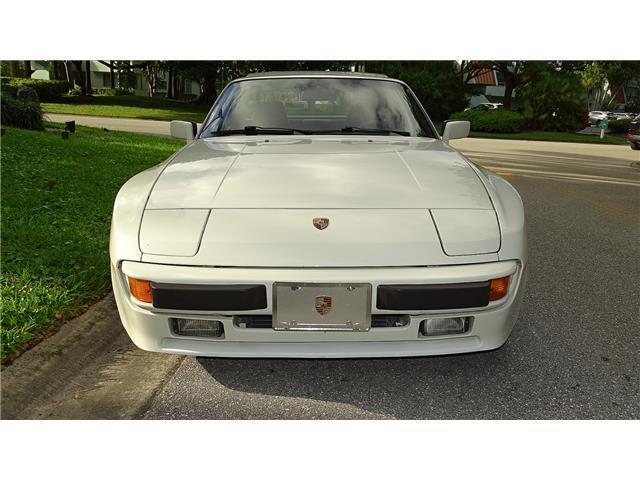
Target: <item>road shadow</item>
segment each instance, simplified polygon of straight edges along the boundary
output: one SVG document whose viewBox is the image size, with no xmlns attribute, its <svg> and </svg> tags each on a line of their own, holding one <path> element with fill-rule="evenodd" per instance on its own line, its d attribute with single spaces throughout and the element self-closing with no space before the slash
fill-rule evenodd
<svg viewBox="0 0 640 480">
<path fill-rule="evenodd" d="M 233 359 L 197 358 L 198 362 L 211 377 L 228 389 L 255 394 L 301 398 L 352 405 L 366 411 L 399 419 L 478 418 L 546 418 L 550 417 L 549 404 L 539 395 L 550 369 L 537 368 L 536 347 L 523 338 L 523 327 L 513 331 L 512 339 L 500 349 L 488 352 L 434 357 L 320 360 L 284 359 Z"/>
<path fill-rule="evenodd" d="M 199 358 L 198 362 L 215 380 L 229 389 L 256 394 L 301 398 L 353 405 L 365 411 L 397 418 L 442 418 L 459 415 L 469 418 L 476 417 L 471 410 L 488 407 L 487 398 L 467 398 L 466 391 L 471 388 L 476 391 L 479 385 L 501 383 L 505 395 L 509 395 L 509 391 L 514 385 L 504 381 L 505 369 L 509 368 L 509 347 L 497 351 L 481 354 L 438 357 L 380 359 L 311 360 L 291 359 L 223 359 Z M 509 416 L 506 410 L 498 416 Z"/>
</svg>

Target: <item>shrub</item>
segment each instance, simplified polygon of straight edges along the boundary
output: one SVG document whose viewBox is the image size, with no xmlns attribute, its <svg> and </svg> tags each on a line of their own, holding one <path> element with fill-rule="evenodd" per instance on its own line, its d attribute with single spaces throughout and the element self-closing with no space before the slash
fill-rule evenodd
<svg viewBox="0 0 640 480">
<path fill-rule="evenodd" d="M 0 77 L 0 92 L 3 96 L 7 95 L 15 97 L 17 92 L 18 87 L 14 85 L 10 82 L 11 78 L 9 77 Z"/>
<path fill-rule="evenodd" d="M 82 94 L 81 88 L 79 86 L 75 86 L 66 94 L 69 96 L 81 96 Z"/>
<path fill-rule="evenodd" d="M 26 78 L 22 78 L 2 77 L 2 94 L 6 93 L 15 95 L 19 88 L 25 86 L 32 87 L 37 93 L 41 101 L 42 100 L 48 100 L 57 98 L 68 92 L 70 88 L 70 84 L 68 82 L 60 80 L 45 80 Z"/>
<path fill-rule="evenodd" d="M 479 110 L 469 110 L 452 114 L 450 118 L 456 120 L 466 120 L 471 122 L 471 130 L 476 131 L 502 133 L 519 133 L 523 128 L 525 123 L 525 119 L 520 113 L 508 110 L 498 109 L 485 111 Z"/>
<path fill-rule="evenodd" d="M 44 130 L 42 109 L 38 103 L 19 100 L 9 95 L 3 94 L 1 98 L 1 121 L 2 125 L 18 127 L 19 128 L 34 130 Z"/>
<path fill-rule="evenodd" d="M 39 98 L 37 92 L 32 87 L 24 86 L 18 89 L 16 93 L 16 97 L 21 101 L 26 102 L 39 103 Z"/>
<path fill-rule="evenodd" d="M 95 88 L 93 89 L 93 93 L 94 95 L 103 96 L 115 96 L 116 94 L 116 90 L 111 88 Z"/>
<path fill-rule="evenodd" d="M 114 95 L 119 96 L 133 96 L 134 94 L 134 89 L 132 88 L 116 88 L 115 91 Z"/>
<path fill-rule="evenodd" d="M 101 88 L 99 89 L 94 89 L 93 92 L 95 95 L 104 96 L 128 96 L 134 94 L 133 89 L 123 88 Z"/>
<path fill-rule="evenodd" d="M 608 122 L 608 128 L 614 133 L 627 133 L 630 127 L 631 119 L 621 119 L 617 120 L 613 120 Z"/>
</svg>

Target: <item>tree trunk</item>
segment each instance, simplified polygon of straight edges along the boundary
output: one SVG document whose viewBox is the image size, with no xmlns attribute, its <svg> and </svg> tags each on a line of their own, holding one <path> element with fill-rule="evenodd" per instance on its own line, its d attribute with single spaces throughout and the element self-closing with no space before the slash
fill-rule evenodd
<svg viewBox="0 0 640 480">
<path fill-rule="evenodd" d="M 93 92 L 92 93 L 91 74 L 90 65 L 90 61 L 85 61 L 85 77 L 86 95 L 91 96 Z"/>
<path fill-rule="evenodd" d="M 19 70 L 19 66 L 17 61 L 9 61 L 9 76 L 12 77 L 17 77 L 18 75 Z"/>
<path fill-rule="evenodd" d="M 505 90 L 503 104 L 503 108 L 510 111 L 512 104 L 512 98 L 515 85 L 511 79 L 507 80 L 505 77 Z"/>
<path fill-rule="evenodd" d="M 77 80 L 81 90 L 81 96 L 85 96 L 87 92 L 86 83 L 86 77 L 83 71 L 83 61 L 72 61 L 72 63 L 76 68 L 75 76 Z"/>
<path fill-rule="evenodd" d="M 31 65 L 29 60 L 25 60 L 24 63 L 25 76 L 26 78 L 30 78 L 33 72 L 32 68 L 31 70 Z"/>
<path fill-rule="evenodd" d="M 112 61 L 109 62 L 110 74 L 110 87 L 111 89 L 115 89 L 116 88 L 115 75 L 114 62 Z"/>
<path fill-rule="evenodd" d="M 210 105 L 214 102 L 217 97 L 216 82 L 216 76 L 209 76 L 205 77 L 202 83 L 202 92 L 200 96 L 197 101 L 197 103 L 202 104 Z"/>
<path fill-rule="evenodd" d="M 55 80 L 64 80 L 68 81 L 67 75 L 65 73 L 65 67 L 63 62 L 61 61 L 52 61 L 52 66 L 53 76 Z"/>
<path fill-rule="evenodd" d="M 158 69 L 156 65 L 146 65 L 144 68 L 144 74 L 148 84 L 148 91 L 149 97 L 153 97 L 157 90 L 157 83 Z"/>
<path fill-rule="evenodd" d="M 175 75 L 174 78 L 174 86 L 173 88 L 174 98 L 181 100 L 184 98 L 184 78 L 180 75 Z"/>
<path fill-rule="evenodd" d="M 198 103 L 209 105 L 213 104 L 219 93 L 216 90 L 216 79 L 209 77 L 203 80 L 202 85 L 202 93 L 198 99 Z"/>
<path fill-rule="evenodd" d="M 174 72 L 172 68 L 169 68 L 167 74 L 167 85 L 166 98 L 172 99 L 175 98 L 174 91 L 174 84 L 173 80 L 174 76 Z"/>
<path fill-rule="evenodd" d="M 64 67 L 64 72 L 68 83 L 71 84 L 71 79 L 69 74 L 69 70 L 67 61 L 66 60 L 62 62 Z"/>
</svg>

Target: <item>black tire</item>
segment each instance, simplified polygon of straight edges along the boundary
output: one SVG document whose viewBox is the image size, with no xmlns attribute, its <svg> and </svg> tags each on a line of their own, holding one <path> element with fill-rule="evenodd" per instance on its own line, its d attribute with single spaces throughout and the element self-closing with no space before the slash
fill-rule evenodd
<svg viewBox="0 0 640 480">
<path fill-rule="evenodd" d="M 630 142 L 630 145 L 631 149 L 636 150 L 640 150 L 640 144 L 636 143 Z"/>
</svg>

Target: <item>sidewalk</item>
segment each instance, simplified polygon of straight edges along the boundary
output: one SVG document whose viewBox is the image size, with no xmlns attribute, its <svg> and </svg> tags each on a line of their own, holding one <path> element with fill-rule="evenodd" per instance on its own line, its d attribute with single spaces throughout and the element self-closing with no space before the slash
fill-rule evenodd
<svg viewBox="0 0 640 480">
<path fill-rule="evenodd" d="M 78 115 L 45 113 L 45 119 L 54 122 L 62 123 L 74 120 L 77 125 L 100 128 L 105 128 L 112 130 L 163 136 L 170 136 L 170 121 L 148 120 L 129 118 L 88 116 Z M 202 124 L 198 124 L 199 129 Z"/>
<path fill-rule="evenodd" d="M 146 352 L 134 346 L 123 328 L 118 315 L 113 295 L 109 294 L 102 300 L 91 307 L 82 315 L 64 324 L 56 334 L 46 339 L 16 359 L 13 363 L 1 371 L 2 386 L 0 408 L 0 419 L 133 419 L 142 416 L 156 393 L 172 375 L 183 360 L 182 356 Z"/>
</svg>

